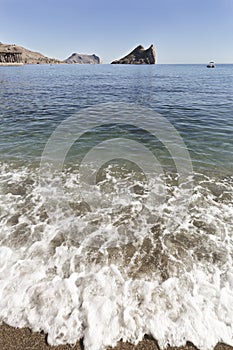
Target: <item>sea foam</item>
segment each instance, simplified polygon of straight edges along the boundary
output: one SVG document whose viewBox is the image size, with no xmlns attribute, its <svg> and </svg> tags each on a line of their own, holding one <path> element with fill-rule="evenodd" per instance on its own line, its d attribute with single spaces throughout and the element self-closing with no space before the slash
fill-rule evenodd
<svg viewBox="0 0 233 350">
<path fill-rule="evenodd" d="M 128 201 L 128 195 L 117 196 L 118 186 L 123 189 L 125 179 L 114 182 L 112 171 L 107 174 L 108 183 L 102 180 L 96 187 L 96 197 L 101 186 L 115 191 L 111 199 L 112 206 L 103 202 L 101 207 L 88 205 L 82 202 L 77 191 L 79 173 L 73 169 L 64 170 L 62 181 L 69 198 L 70 214 L 59 207 L 54 208 L 53 217 L 46 211 L 46 197 L 40 186 L 37 170 L 29 167 L 14 167 L 2 164 L 0 208 L 1 218 L 0 242 L 0 320 L 13 326 L 22 327 L 28 326 L 35 331 L 43 331 L 48 334 L 48 343 L 55 345 L 68 343 L 73 344 L 82 337 L 87 350 L 101 350 L 110 345 L 114 346 L 121 339 L 136 344 L 146 334 L 153 336 L 161 347 L 183 345 L 189 340 L 202 350 L 210 350 L 220 341 L 233 345 L 233 279 L 232 256 L 233 216 L 233 177 L 217 177 L 213 174 L 195 174 L 193 191 L 187 212 L 182 221 L 171 227 L 171 218 L 178 209 L 177 204 L 182 200 L 173 177 L 167 173 L 166 184 L 166 201 L 156 208 L 143 197 L 148 189 L 144 187 L 143 179 L 136 179 L 133 185 L 138 186 Z M 155 179 L 155 192 L 159 180 Z"/>
</svg>

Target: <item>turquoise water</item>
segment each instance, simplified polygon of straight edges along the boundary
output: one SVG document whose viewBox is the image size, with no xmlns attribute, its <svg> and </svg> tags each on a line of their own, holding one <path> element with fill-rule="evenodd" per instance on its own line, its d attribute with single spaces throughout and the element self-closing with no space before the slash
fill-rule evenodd
<svg viewBox="0 0 233 350">
<path fill-rule="evenodd" d="M 166 65 L 144 66 L 114 66 L 110 65 L 90 66 L 57 65 L 33 66 L 18 67 L 0 67 L 1 135 L 1 158 L 7 161 L 14 158 L 32 161 L 40 157 L 45 144 L 49 136 L 59 123 L 83 108 L 93 106 L 106 102 L 116 103 L 121 102 L 134 103 L 153 109 L 169 120 L 178 131 L 186 144 L 195 167 L 217 167 L 232 172 L 233 146 L 233 65 L 218 65 L 216 69 L 206 69 L 205 65 Z"/>
<path fill-rule="evenodd" d="M 26 327 L 47 333 L 49 343 L 55 345 L 73 343 L 84 337 L 85 350 L 102 350 L 121 339 L 136 343 L 146 334 L 155 337 L 161 347 L 183 345 L 189 340 L 202 350 L 210 350 L 220 341 L 233 345 L 233 131 L 233 65 L 217 65 L 216 69 L 207 69 L 205 65 L 163 65 L 141 66 L 101 65 L 27 65 L 20 67 L 0 67 L 0 321 L 18 327 Z"/>
</svg>

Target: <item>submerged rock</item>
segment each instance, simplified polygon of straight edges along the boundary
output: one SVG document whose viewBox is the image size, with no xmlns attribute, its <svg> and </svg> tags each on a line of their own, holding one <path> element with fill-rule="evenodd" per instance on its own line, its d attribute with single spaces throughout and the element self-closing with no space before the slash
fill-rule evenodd
<svg viewBox="0 0 233 350">
<path fill-rule="evenodd" d="M 153 44 L 147 49 L 143 49 L 145 48 L 141 45 L 137 46 L 134 50 L 124 57 L 118 60 L 113 61 L 112 64 L 155 64 L 156 60 L 156 54 L 155 49 Z"/>
<path fill-rule="evenodd" d="M 74 64 L 99 64 L 101 63 L 101 59 L 97 56 L 95 54 L 89 55 L 85 54 L 73 53 L 72 55 L 65 60 L 64 61 L 65 63 Z"/>
</svg>

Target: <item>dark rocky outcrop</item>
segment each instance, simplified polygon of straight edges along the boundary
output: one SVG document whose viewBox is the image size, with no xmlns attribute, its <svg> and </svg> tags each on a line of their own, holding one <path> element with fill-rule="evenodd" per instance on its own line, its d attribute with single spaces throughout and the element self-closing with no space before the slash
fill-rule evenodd
<svg viewBox="0 0 233 350">
<path fill-rule="evenodd" d="M 75 53 L 72 54 L 72 55 L 65 60 L 64 61 L 65 63 L 74 64 L 99 64 L 101 63 L 101 59 L 97 56 L 95 54 L 91 55 Z"/>
<path fill-rule="evenodd" d="M 113 61 L 112 64 L 155 64 L 156 60 L 156 54 L 154 46 L 152 45 L 147 49 L 143 49 L 145 48 L 141 45 L 139 45 L 131 52 L 126 56 L 118 60 Z"/>
<path fill-rule="evenodd" d="M 62 62 L 56 59 L 52 58 L 50 58 L 45 56 L 40 53 L 31 51 L 23 47 L 13 44 L 6 44 L 0 43 L 0 64 L 15 64 L 39 64 L 56 63 L 60 63 Z"/>
<path fill-rule="evenodd" d="M 20 51 L 16 51 L 12 52 L 8 51 L 0 51 L 0 64 L 22 64 L 22 52 Z"/>
</svg>

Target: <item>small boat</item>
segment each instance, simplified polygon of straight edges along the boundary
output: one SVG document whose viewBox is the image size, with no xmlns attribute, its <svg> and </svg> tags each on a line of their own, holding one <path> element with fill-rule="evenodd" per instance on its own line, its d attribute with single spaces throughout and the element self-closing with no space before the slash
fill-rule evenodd
<svg viewBox="0 0 233 350">
<path fill-rule="evenodd" d="M 207 66 L 207 68 L 215 68 L 215 63 L 212 61 L 210 61 Z"/>
</svg>

